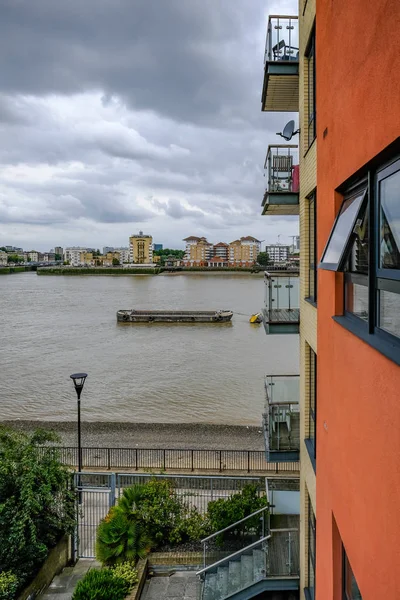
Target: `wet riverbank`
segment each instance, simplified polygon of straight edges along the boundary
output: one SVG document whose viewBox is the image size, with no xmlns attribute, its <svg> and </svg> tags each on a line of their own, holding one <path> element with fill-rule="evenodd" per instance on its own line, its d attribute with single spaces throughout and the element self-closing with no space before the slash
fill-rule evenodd
<svg viewBox="0 0 400 600">
<path fill-rule="evenodd" d="M 142 448 L 159 448 L 172 449 L 176 448 L 201 449 L 246 450 L 264 450 L 262 431 L 261 427 L 236 426 L 189 423 L 178 424 L 162 423 L 82 422 L 82 446 L 87 447 Z M 55 422 L 47 421 L 32 421 L 19 420 L 1 422 L 25 432 L 30 432 L 38 428 L 43 428 L 56 431 L 60 437 L 63 446 L 77 446 L 77 426 L 76 421 Z"/>
</svg>

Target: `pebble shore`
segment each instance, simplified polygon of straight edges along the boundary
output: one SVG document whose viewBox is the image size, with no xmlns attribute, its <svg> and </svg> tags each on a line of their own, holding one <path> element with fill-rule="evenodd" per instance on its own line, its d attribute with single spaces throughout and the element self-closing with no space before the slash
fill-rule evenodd
<svg viewBox="0 0 400 600">
<path fill-rule="evenodd" d="M 264 450 L 264 445 L 261 427 L 236 426 L 192 423 L 176 424 L 149 423 L 109 422 L 82 422 L 82 447 L 144 448 L 159 448 L 172 449 L 176 448 L 205 449 Z M 62 422 L 16 420 L 18 421 L 3 421 L 2 423 L 27 432 L 40 428 L 50 429 L 56 431 L 60 437 L 63 446 L 77 446 L 77 426 L 76 421 Z"/>
</svg>

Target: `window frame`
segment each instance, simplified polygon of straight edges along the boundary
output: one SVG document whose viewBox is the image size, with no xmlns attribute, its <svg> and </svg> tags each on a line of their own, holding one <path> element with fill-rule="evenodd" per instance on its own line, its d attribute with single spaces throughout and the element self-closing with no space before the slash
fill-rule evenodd
<svg viewBox="0 0 400 600">
<path fill-rule="evenodd" d="M 308 565 L 307 582 L 307 596 L 309 600 L 315 600 L 316 580 L 316 519 L 311 503 L 309 496 L 308 497 L 308 507 L 307 526 L 308 536 L 307 561 Z M 311 588 L 310 574 L 310 566 L 312 567 L 314 576 L 314 584 Z M 313 540 L 313 544 L 312 546 L 310 542 L 312 534 Z M 315 552 L 310 551 L 313 546 L 314 551 Z"/>
<path fill-rule="evenodd" d="M 313 468 L 316 473 L 317 443 L 317 355 L 309 344 L 307 344 L 306 352 L 308 353 L 307 359 L 309 366 L 310 380 L 309 391 L 307 400 L 308 408 L 308 437 L 304 440 Z M 313 399 L 314 406 L 312 409 L 312 397 Z M 310 435 L 312 431 L 313 436 Z"/>
<path fill-rule="evenodd" d="M 316 46 L 316 29 L 314 24 L 304 56 L 307 64 L 307 149 L 310 148 L 316 138 L 316 54 L 315 50 Z M 313 60 L 313 66 L 310 78 L 310 71 L 311 57 Z M 310 139 L 310 127 L 313 126 L 313 135 Z M 312 103 L 310 95 L 311 82 L 312 80 Z"/>
<path fill-rule="evenodd" d="M 323 270 L 334 271 L 338 272 L 343 271 L 351 244 L 354 238 L 354 228 L 358 217 L 368 201 L 368 188 L 361 185 L 359 185 L 354 188 L 349 189 L 347 193 L 343 196 L 343 200 L 337 214 L 328 239 L 323 251 L 318 267 Z M 336 263 L 324 262 L 324 258 L 329 247 L 332 238 L 336 230 L 337 225 L 343 212 L 342 211 L 344 204 L 353 198 L 354 199 L 362 195 L 358 210 L 354 217 L 351 228 L 349 230 L 339 258 Z"/>
<path fill-rule="evenodd" d="M 357 600 L 348 595 L 346 587 L 347 577 L 348 571 L 350 572 L 356 584 L 362 600 L 361 592 L 356 579 L 345 549 L 344 545 L 342 543 L 342 600 Z"/>
<path fill-rule="evenodd" d="M 308 280 L 308 296 L 304 299 L 317 306 L 318 288 L 317 284 L 318 282 L 318 269 L 317 246 L 317 193 L 315 189 L 308 197 L 308 249 L 309 257 Z M 313 219 L 313 233 L 314 231 L 313 239 L 311 239 L 311 222 Z M 313 294 L 311 294 L 312 285 L 313 283 Z"/>
<path fill-rule="evenodd" d="M 365 185 L 366 194 L 363 200 L 367 202 L 368 230 L 369 247 L 368 252 L 368 261 L 369 265 L 368 274 L 357 273 L 344 270 L 352 243 L 355 238 L 354 227 L 347 240 L 342 255 L 343 260 L 334 269 L 328 268 L 336 265 L 322 265 L 322 259 L 317 268 L 329 270 L 344 271 L 343 296 L 343 314 L 332 316 L 334 320 L 400 366 L 400 336 L 381 328 L 379 323 L 380 311 L 380 303 L 379 294 L 381 290 L 395 293 L 400 296 L 400 269 L 388 269 L 380 268 L 380 211 L 381 203 L 380 184 L 383 180 L 400 171 L 400 138 L 397 138 L 389 147 L 382 152 L 337 190 L 345 199 Z M 346 286 L 348 282 L 355 283 L 368 286 L 368 319 L 363 319 L 346 310 Z M 337 222 L 337 215 L 322 256 L 323 257 Z M 363 202 L 361 202 L 354 224 L 363 208 Z"/>
</svg>

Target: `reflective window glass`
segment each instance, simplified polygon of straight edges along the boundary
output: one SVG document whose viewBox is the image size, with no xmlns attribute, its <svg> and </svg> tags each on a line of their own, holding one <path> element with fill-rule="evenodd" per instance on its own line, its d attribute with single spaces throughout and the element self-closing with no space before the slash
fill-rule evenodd
<svg viewBox="0 0 400 600">
<path fill-rule="evenodd" d="M 344 579 L 343 600 L 362 600 L 361 592 L 360 592 L 355 576 L 353 572 L 345 551 L 344 550 L 343 581 Z"/>
<path fill-rule="evenodd" d="M 346 248 L 349 237 L 354 227 L 365 193 L 364 191 L 344 201 L 341 208 L 339 215 L 336 221 L 330 238 L 321 261 L 321 267 L 330 265 L 333 270 L 339 269 L 338 268 Z"/>
<path fill-rule="evenodd" d="M 379 327 L 395 336 L 400 337 L 400 294 L 399 294 L 384 290 L 379 290 Z"/>
<path fill-rule="evenodd" d="M 368 322 L 368 287 L 366 286 L 357 284 L 352 281 L 346 282 L 346 287 L 345 310 L 348 312 L 352 313 L 356 316 L 365 321 Z"/>
<path fill-rule="evenodd" d="M 381 268 L 396 269 L 400 269 L 400 171 L 398 171 L 380 182 L 380 264 Z"/>
</svg>

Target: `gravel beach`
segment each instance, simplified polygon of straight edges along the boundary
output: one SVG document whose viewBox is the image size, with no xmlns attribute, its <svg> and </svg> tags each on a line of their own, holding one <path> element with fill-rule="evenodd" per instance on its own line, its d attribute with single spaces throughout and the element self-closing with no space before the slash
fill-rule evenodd
<svg viewBox="0 0 400 600">
<path fill-rule="evenodd" d="M 205 424 L 188 424 L 137 423 L 105 422 L 82 422 L 82 443 L 83 447 L 146 448 L 159 448 L 172 449 L 176 448 L 207 449 L 264 450 L 262 427 L 232 426 Z M 58 433 L 64 446 L 77 446 L 77 422 L 60 422 L 19 420 L 17 421 L 2 421 L 2 423 L 24 431 L 32 431 L 38 428 L 52 429 Z"/>
</svg>

